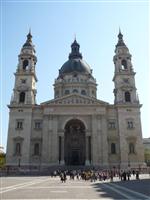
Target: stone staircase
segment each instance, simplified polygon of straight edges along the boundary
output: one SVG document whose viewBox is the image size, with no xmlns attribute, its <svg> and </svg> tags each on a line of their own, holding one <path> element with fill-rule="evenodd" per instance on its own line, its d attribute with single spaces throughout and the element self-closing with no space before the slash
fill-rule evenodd
<svg viewBox="0 0 150 200">
<path fill-rule="evenodd" d="M 88 166 L 84 165 L 67 165 L 69 166 L 61 165 L 54 165 L 50 166 L 27 166 L 29 167 L 25 166 L 21 166 L 19 167 L 17 166 L 9 167 L 9 169 L 6 169 L 5 172 L 6 175 L 31 175 L 40 176 L 45 175 L 43 176 L 50 175 L 52 174 L 52 172 L 60 170 L 60 171 L 64 171 L 81 170 L 89 170 L 98 169 L 102 170 L 103 168 L 99 166 L 95 166 L 91 165 Z"/>
</svg>

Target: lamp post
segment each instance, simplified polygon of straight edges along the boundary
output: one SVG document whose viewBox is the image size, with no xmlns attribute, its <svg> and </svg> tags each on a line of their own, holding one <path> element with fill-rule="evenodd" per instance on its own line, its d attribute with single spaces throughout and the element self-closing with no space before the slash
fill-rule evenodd
<svg viewBox="0 0 150 200">
<path fill-rule="evenodd" d="M 139 163 L 139 174 L 141 171 L 141 165 Z"/>
<path fill-rule="evenodd" d="M 18 166 L 20 169 L 21 163 L 21 158 L 19 156 L 18 161 Z"/>
<path fill-rule="evenodd" d="M 128 156 L 128 171 L 130 171 L 130 162 L 129 153 Z"/>
<path fill-rule="evenodd" d="M 130 167 L 130 159 L 128 159 L 128 167 Z"/>
<path fill-rule="evenodd" d="M 39 173 L 41 170 L 41 154 L 39 154 Z"/>
</svg>

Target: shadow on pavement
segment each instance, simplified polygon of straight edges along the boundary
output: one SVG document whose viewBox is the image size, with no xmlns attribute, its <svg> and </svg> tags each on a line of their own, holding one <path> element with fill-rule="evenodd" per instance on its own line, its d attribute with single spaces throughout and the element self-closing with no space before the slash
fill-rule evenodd
<svg viewBox="0 0 150 200">
<path fill-rule="evenodd" d="M 128 199 L 123 195 L 121 195 L 121 190 L 117 189 L 118 191 L 118 193 L 112 190 L 111 188 L 114 188 L 115 191 L 116 187 L 114 186 L 118 186 L 122 187 L 126 189 L 126 188 L 135 192 L 140 193 L 149 197 L 150 197 L 150 179 L 143 179 L 141 180 L 133 180 L 127 181 L 103 182 L 93 183 L 92 185 L 101 198 L 121 199 Z M 128 192 L 126 191 L 123 192 L 128 195 Z"/>
</svg>

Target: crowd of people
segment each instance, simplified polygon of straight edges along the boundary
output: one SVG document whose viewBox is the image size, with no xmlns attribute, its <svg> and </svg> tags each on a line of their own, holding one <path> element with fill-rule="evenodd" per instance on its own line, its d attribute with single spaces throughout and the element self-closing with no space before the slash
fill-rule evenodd
<svg viewBox="0 0 150 200">
<path fill-rule="evenodd" d="M 136 180 L 139 180 L 139 171 L 137 170 L 102 170 L 56 170 L 50 175 L 53 177 L 59 176 L 62 183 L 65 182 L 66 182 L 67 178 L 71 180 L 83 180 L 88 181 L 88 180 L 92 182 L 98 181 L 102 181 L 109 180 L 112 182 L 113 182 L 115 176 L 116 177 L 120 178 L 118 179 L 122 181 L 130 180 L 131 176 L 134 176 Z"/>
</svg>

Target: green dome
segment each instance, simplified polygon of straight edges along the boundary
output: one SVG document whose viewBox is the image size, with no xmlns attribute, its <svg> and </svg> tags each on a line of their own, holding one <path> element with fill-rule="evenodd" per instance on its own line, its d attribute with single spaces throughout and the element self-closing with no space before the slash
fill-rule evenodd
<svg viewBox="0 0 150 200">
<path fill-rule="evenodd" d="M 71 53 L 69 55 L 69 60 L 63 64 L 63 65 L 59 71 L 59 75 L 65 74 L 68 73 L 76 72 L 90 74 L 92 73 L 92 71 L 89 66 L 86 62 L 82 60 L 82 55 L 79 51 L 80 46 L 77 42 L 76 39 L 75 39 L 71 46 Z"/>
<path fill-rule="evenodd" d="M 91 74 L 91 70 L 89 66 L 86 62 L 79 58 L 75 58 L 77 59 L 71 59 L 64 63 L 59 72 L 61 73 L 59 74 L 62 74 L 76 72 Z"/>
</svg>

